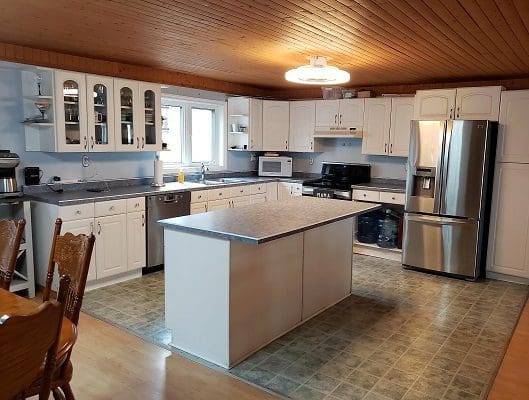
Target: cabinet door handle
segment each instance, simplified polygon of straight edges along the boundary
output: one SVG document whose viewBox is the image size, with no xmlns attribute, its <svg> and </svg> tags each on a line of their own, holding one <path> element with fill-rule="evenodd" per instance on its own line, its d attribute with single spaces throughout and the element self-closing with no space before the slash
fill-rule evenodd
<svg viewBox="0 0 529 400">
<path fill-rule="evenodd" d="M 313 142 L 311 139 L 310 144 L 310 150 L 313 150 Z"/>
<path fill-rule="evenodd" d="M 286 140 L 285 143 L 285 149 L 288 150 L 288 140 Z"/>
<path fill-rule="evenodd" d="M 450 108 L 449 117 L 449 119 L 453 119 L 453 108 Z"/>
<path fill-rule="evenodd" d="M 390 145 L 390 152 L 389 150 L 390 154 L 394 153 L 392 152 L 393 144 L 392 142 Z"/>
<path fill-rule="evenodd" d="M 95 141 L 93 135 L 91 138 L 91 149 L 94 149 Z"/>
<path fill-rule="evenodd" d="M 75 213 L 76 215 L 80 215 L 81 213 L 81 211 L 80 210 L 76 210 Z"/>
<path fill-rule="evenodd" d="M 341 127 L 342 123 L 342 114 L 340 114 L 339 120 L 339 124 Z"/>
<path fill-rule="evenodd" d="M 115 208 L 115 206 L 110 206 L 109 209 L 109 211 L 113 211 Z"/>
<path fill-rule="evenodd" d="M 143 212 L 142 214 L 142 227 L 146 226 L 145 225 L 145 216 Z"/>
<path fill-rule="evenodd" d="M 84 143 L 84 149 L 87 149 L 88 145 L 88 141 L 86 135 L 83 139 Z"/>
<path fill-rule="evenodd" d="M 98 235 L 100 235 L 102 230 L 102 228 L 100 222 L 97 223 L 98 227 L 98 232 L 97 230 Z"/>
<path fill-rule="evenodd" d="M 337 124 L 337 122 L 338 114 L 335 114 L 334 123 L 336 126 Z"/>
<path fill-rule="evenodd" d="M 146 138 L 142 137 L 142 149 L 144 149 L 145 145 L 145 139 Z"/>
<path fill-rule="evenodd" d="M 137 139 L 137 149 L 141 148 L 140 147 L 140 141 L 138 137 Z"/>
<path fill-rule="evenodd" d="M 90 224 L 90 233 L 93 234 L 94 232 L 94 224 L 92 221 Z"/>
<path fill-rule="evenodd" d="M 460 106 L 458 106 L 457 109 L 457 118 L 461 117 L 460 116 Z"/>
<path fill-rule="evenodd" d="M 385 143 L 384 146 L 385 146 L 384 149 L 384 153 L 387 153 L 387 143 Z"/>
</svg>

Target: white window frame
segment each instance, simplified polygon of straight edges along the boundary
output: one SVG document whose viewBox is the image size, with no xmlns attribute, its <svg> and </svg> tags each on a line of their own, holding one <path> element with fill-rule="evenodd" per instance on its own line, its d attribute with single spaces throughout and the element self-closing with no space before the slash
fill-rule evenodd
<svg viewBox="0 0 529 400">
<path fill-rule="evenodd" d="M 192 140 L 192 132 L 190 123 L 192 112 L 192 108 L 206 109 L 214 111 L 214 121 L 213 123 L 216 127 L 216 133 L 213 138 L 212 147 L 213 160 L 208 163 L 204 163 L 209 170 L 224 170 L 226 167 L 227 151 L 226 147 L 227 135 L 227 128 L 225 122 L 227 118 L 227 102 L 225 101 L 199 99 L 181 96 L 163 94 L 162 99 L 162 105 L 177 106 L 182 108 L 181 128 L 182 136 L 182 163 L 174 163 L 168 162 L 164 163 L 164 172 L 169 173 L 176 173 L 180 170 L 187 170 L 191 171 L 200 170 L 201 162 L 191 162 Z"/>
</svg>

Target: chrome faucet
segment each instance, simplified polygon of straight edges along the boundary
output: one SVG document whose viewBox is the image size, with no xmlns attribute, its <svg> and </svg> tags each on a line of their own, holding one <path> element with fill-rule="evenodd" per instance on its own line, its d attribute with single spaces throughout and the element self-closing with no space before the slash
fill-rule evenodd
<svg viewBox="0 0 529 400">
<path fill-rule="evenodd" d="M 204 164 L 205 163 L 201 163 L 201 181 L 204 181 L 205 180 L 205 176 L 206 168 Z"/>
</svg>

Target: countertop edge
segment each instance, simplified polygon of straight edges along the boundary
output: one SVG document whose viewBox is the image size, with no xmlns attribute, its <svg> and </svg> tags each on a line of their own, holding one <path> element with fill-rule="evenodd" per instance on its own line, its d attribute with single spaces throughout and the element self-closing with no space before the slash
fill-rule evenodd
<svg viewBox="0 0 529 400">
<path fill-rule="evenodd" d="M 383 206 L 379 203 L 373 203 L 365 202 L 365 204 L 371 204 L 370 208 L 360 211 L 356 211 L 335 217 L 329 219 L 321 222 L 310 224 L 306 226 L 278 233 L 278 234 L 262 238 L 257 238 L 233 234 L 217 231 L 204 230 L 204 229 L 185 226 L 164 222 L 165 220 L 157 221 L 163 228 L 186 233 L 197 234 L 195 235 L 219 239 L 240 241 L 245 243 L 254 244 L 261 244 L 282 238 L 332 223 L 351 218 L 363 213 L 377 210 Z"/>
</svg>

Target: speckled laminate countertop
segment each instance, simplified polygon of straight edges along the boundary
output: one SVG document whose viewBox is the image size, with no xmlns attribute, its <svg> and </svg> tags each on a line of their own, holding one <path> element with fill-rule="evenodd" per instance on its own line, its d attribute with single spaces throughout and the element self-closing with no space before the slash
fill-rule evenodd
<svg viewBox="0 0 529 400">
<path fill-rule="evenodd" d="M 182 217 L 166 219 L 159 222 L 164 228 L 216 238 L 230 240 L 235 240 L 253 244 L 259 244 L 348 218 L 379 208 L 379 204 L 351 201 L 336 200 L 313 197 L 297 197 L 287 201 L 262 203 L 244 207 L 228 209 Z"/>
<path fill-rule="evenodd" d="M 184 191 L 188 191 L 212 189 L 223 187 L 229 187 L 279 181 L 288 182 L 302 183 L 304 179 L 290 178 L 241 177 L 239 182 L 212 184 L 205 184 L 189 181 L 183 183 L 171 182 L 162 187 L 157 188 L 149 185 L 140 185 L 117 187 L 105 192 L 89 192 L 85 190 L 67 191 L 60 193 L 51 191 L 33 194 L 25 197 L 33 200 L 61 206 L 72 205 L 94 202 L 123 199 L 144 196 L 160 194 L 176 193 Z"/>
<path fill-rule="evenodd" d="M 406 193 L 406 180 L 390 179 L 376 178 L 372 178 L 370 182 L 352 185 L 351 187 L 354 189 L 367 190 L 375 190 L 388 192 L 399 193 Z"/>
</svg>

